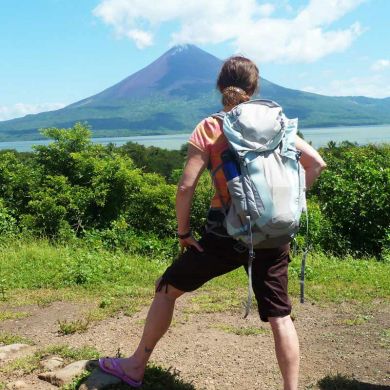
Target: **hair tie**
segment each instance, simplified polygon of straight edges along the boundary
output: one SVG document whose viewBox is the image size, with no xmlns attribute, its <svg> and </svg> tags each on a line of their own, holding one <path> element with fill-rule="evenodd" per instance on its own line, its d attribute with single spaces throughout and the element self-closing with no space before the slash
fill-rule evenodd
<svg viewBox="0 0 390 390">
<path fill-rule="evenodd" d="M 227 92 L 234 92 L 238 93 L 243 96 L 246 97 L 248 97 L 247 93 L 242 89 L 238 87 L 232 86 L 227 86 L 222 92 L 222 94 L 225 94 Z"/>
</svg>

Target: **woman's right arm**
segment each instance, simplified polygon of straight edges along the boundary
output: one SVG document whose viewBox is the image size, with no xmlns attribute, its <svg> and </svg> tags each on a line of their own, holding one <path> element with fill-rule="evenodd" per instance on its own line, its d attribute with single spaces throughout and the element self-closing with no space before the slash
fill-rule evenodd
<svg viewBox="0 0 390 390">
<path fill-rule="evenodd" d="M 302 153 L 300 161 L 305 170 L 306 178 L 306 187 L 308 190 L 326 167 L 326 163 L 325 162 L 317 151 L 313 147 L 298 136 L 296 136 L 296 148 Z"/>
<path fill-rule="evenodd" d="M 178 227 L 178 234 L 181 235 L 187 234 L 190 230 L 190 214 L 192 201 L 196 186 L 202 173 L 208 165 L 209 158 L 209 154 L 207 151 L 203 151 L 189 143 L 187 161 L 185 165 L 183 173 L 178 185 L 176 197 L 176 211 Z M 179 239 L 180 245 L 182 249 L 189 246 L 195 246 L 199 251 L 203 251 L 203 250 L 197 241 L 191 236 L 185 239 Z"/>
</svg>

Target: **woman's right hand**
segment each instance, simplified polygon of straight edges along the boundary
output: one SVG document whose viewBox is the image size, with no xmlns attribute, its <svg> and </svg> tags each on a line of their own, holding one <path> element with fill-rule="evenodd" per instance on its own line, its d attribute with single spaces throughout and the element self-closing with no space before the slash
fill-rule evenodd
<svg viewBox="0 0 390 390">
<path fill-rule="evenodd" d="M 191 236 L 189 237 L 184 239 L 180 239 L 179 237 L 179 242 L 181 249 L 181 253 L 183 253 L 185 248 L 190 247 L 195 247 L 199 252 L 203 252 L 204 251 L 203 249 L 197 240 L 196 240 Z"/>
</svg>

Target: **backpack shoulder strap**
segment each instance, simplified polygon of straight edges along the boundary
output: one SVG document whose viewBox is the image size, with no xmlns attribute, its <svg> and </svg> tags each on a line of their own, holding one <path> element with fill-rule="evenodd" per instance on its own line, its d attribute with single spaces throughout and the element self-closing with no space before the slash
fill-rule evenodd
<svg viewBox="0 0 390 390">
<path fill-rule="evenodd" d="M 221 110 L 221 111 L 218 112 L 211 115 L 211 117 L 215 118 L 220 119 L 223 121 L 225 116 L 226 116 L 226 112 L 225 112 Z"/>
</svg>

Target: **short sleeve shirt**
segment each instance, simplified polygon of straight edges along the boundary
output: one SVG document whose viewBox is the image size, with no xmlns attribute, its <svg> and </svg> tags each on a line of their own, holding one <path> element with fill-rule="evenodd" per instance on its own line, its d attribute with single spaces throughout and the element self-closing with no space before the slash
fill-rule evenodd
<svg viewBox="0 0 390 390">
<path fill-rule="evenodd" d="M 212 117 L 208 117 L 199 123 L 194 130 L 188 142 L 197 148 L 209 154 L 209 167 L 211 175 L 215 170 L 214 183 L 218 189 L 215 193 L 211 201 L 211 208 L 220 208 L 229 204 L 230 200 L 230 196 L 228 192 L 226 180 L 222 169 L 216 169 L 222 167 L 222 161 L 221 154 L 229 148 L 229 145 L 227 139 L 223 133 L 219 120 Z"/>
</svg>

